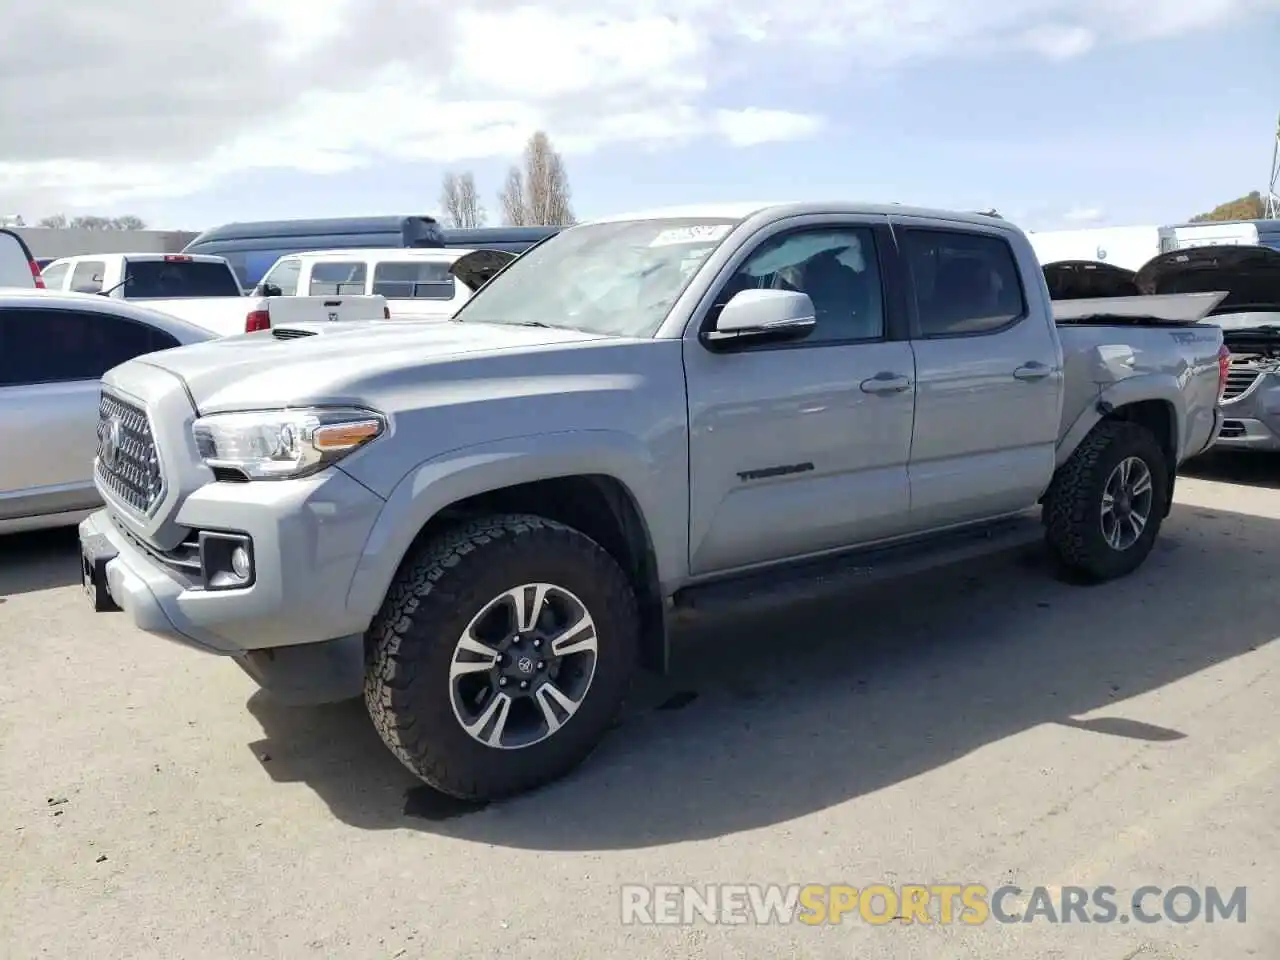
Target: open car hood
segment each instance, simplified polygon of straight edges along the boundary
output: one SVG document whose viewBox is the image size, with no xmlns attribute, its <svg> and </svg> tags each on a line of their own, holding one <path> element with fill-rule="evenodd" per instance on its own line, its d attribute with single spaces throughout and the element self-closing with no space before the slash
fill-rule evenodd
<svg viewBox="0 0 1280 960">
<path fill-rule="evenodd" d="M 1137 296 L 1140 292 L 1135 282 L 1135 272 L 1113 264 L 1084 260 L 1055 261 L 1042 266 L 1052 301 L 1065 301 L 1096 298 Z"/>
<path fill-rule="evenodd" d="M 1168 252 L 1151 259 L 1135 274 L 1134 283 L 1143 295 L 1227 291 L 1227 297 L 1213 309 L 1212 315 L 1280 311 L 1280 252 L 1264 246 L 1208 246 Z"/>
<path fill-rule="evenodd" d="M 450 266 L 449 271 L 452 275 L 475 291 L 516 258 L 516 254 L 506 251 L 478 249 L 461 256 Z"/>
</svg>

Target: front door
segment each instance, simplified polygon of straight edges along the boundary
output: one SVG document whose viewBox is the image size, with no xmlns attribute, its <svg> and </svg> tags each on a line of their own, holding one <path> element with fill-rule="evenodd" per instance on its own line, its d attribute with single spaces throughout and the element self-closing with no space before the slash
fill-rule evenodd
<svg viewBox="0 0 1280 960">
<path fill-rule="evenodd" d="M 914 371 L 911 345 L 896 334 L 894 302 L 882 280 L 892 241 L 884 217 L 807 218 L 803 225 L 770 228 L 731 266 L 707 316 L 687 330 L 684 344 L 690 424 L 690 570 L 694 575 L 713 574 L 893 536 L 906 528 L 910 504 L 907 471 L 913 417 Z M 814 303 L 818 323 L 807 339 L 795 343 L 760 345 L 725 354 L 708 352 L 696 337 L 734 293 L 748 288 L 782 288 L 805 292 Z"/>
<path fill-rule="evenodd" d="M 966 225 L 963 229 L 942 228 L 895 217 L 895 229 L 913 294 L 913 340 L 917 385 L 915 423 L 910 462 L 913 528 L 929 529 L 1002 515 L 1035 505 L 1053 471 L 1061 411 L 1063 375 L 1061 353 L 1045 298 L 1025 289 L 1020 277 L 1040 269 L 1028 250 L 1022 264 L 1001 231 Z"/>
</svg>

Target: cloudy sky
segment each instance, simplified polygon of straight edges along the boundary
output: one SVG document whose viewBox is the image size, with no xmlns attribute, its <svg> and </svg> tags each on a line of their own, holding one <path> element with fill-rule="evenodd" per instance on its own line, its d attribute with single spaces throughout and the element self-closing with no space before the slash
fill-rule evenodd
<svg viewBox="0 0 1280 960">
<path fill-rule="evenodd" d="M 0 62 L 0 214 L 137 213 L 154 226 L 197 229 L 236 219 L 435 212 L 443 170 L 474 170 L 492 217 L 503 172 L 533 129 L 544 128 L 566 156 L 577 214 L 586 217 L 638 207 L 710 200 L 838 197 L 972 208 L 994 206 L 1030 227 L 1170 222 L 1265 185 L 1280 98 L 1280 0 L 601 0 L 116 0 L 19 3 L 5 12 L 5 56 Z"/>
</svg>

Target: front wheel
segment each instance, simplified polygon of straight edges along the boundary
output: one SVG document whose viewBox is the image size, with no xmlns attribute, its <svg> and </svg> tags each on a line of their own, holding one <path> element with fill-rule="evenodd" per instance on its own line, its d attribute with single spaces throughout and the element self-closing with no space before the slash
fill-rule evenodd
<svg viewBox="0 0 1280 960">
<path fill-rule="evenodd" d="M 1143 563 L 1153 547 L 1164 517 L 1170 475 L 1165 456 L 1154 436 L 1141 425 L 1123 421 L 1104 421 L 1095 427 L 1056 474 L 1044 501 L 1044 520 L 1049 548 L 1066 571 L 1097 583 L 1127 575 Z"/>
<path fill-rule="evenodd" d="M 589 537 L 566 526 L 535 516 L 497 516 L 470 523 L 427 544 L 403 567 L 371 629 L 365 691 L 367 708 L 384 742 L 409 770 L 440 791 L 463 799 L 496 799 L 529 790 L 564 775 L 589 755 L 619 712 L 638 652 L 638 613 L 632 588 L 615 560 Z"/>
</svg>

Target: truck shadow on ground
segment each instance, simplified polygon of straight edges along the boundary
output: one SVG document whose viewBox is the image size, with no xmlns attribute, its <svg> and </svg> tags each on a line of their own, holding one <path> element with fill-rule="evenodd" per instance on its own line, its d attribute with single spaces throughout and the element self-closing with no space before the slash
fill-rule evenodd
<svg viewBox="0 0 1280 960">
<path fill-rule="evenodd" d="M 1221 482 L 1241 484 L 1264 488 L 1280 489 L 1280 454 L 1263 452 L 1247 453 L 1229 453 L 1220 451 L 1210 453 L 1185 463 L 1180 471 L 1180 475 Z"/>
<path fill-rule="evenodd" d="M 77 526 L 19 534 L 0 535 L 0 598 L 66 586 L 79 582 L 81 577 Z"/>
<path fill-rule="evenodd" d="M 620 726 L 576 774 L 533 794 L 481 808 L 443 798 L 416 782 L 382 746 L 358 702 L 316 709 L 287 708 L 255 694 L 249 704 L 266 737 L 250 745 L 274 779 L 309 784 L 341 821 L 365 829 L 415 829 L 503 846 L 545 850 L 596 850 L 644 847 L 714 837 L 767 826 L 816 812 L 929 771 L 986 745 L 1045 723 L 1067 724 L 1080 737 L 1124 737 L 1138 742 L 1165 743 L 1197 735 L 1193 725 L 1179 731 L 1108 713 L 1108 707 L 1266 645 L 1277 635 L 1277 605 L 1265 585 L 1280 571 L 1280 522 L 1259 517 L 1183 506 L 1176 510 L 1148 564 L 1127 579 L 1086 589 L 1055 581 L 1039 551 L 1007 555 L 973 568 L 935 572 L 862 596 L 690 627 L 678 635 L 674 676 L 644 684 Z"/>
</svg>

